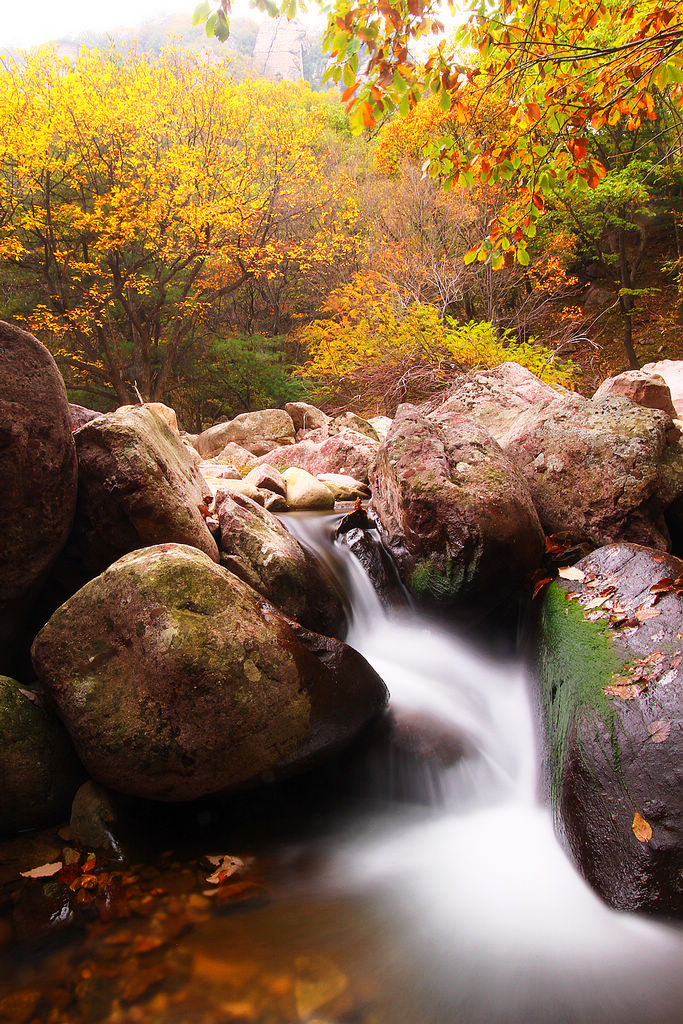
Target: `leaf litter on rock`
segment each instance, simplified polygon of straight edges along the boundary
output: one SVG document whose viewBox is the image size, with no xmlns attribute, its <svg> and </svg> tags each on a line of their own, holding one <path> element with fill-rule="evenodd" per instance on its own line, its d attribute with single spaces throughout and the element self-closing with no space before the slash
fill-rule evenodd
<svg viewBox="0 0 683 1024">
<path fill-rule="evenodd" d="M 666 741 L 670 735 L 672 723 L 671 721 L 661 720 L 657 720 L 649 724 L 647 728 L 653 743 L 658 744 Z"/>
<path fill-rule="evenodd" d="M 632 823 L 632 829 L 635 836 L 641 843 L 649 842 L 652 837 L 653 833 L 652 827 L 640 813 L 636 811 Z"/>
</svg>

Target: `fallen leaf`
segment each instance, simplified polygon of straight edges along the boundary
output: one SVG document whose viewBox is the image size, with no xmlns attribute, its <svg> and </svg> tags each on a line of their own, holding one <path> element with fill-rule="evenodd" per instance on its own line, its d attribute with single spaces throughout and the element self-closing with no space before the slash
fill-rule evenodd
<svg viewBox="0 0 683 1024">
<path fill-rule="evenodd" d="M 641 842 L 649 842 L 653 834 L 652 826 L 637 812 L 635 812 L 632 827 L 633 832 L 636 838 Z"/>
<path fill-rule="evenodd" d="M 219 885 L 228 879 L 243 872 L 246 868 L 251 863 L 251 859 L 246 860 L 228 855 L 215 857 L 210 855 L 205 859 L 217 869 L 206 878 L 206 882 L 213 885 Z"/>
<path fill-rule="evenodd" d="M 657 595 L 665 594 L 671 592 L 674 588 L 674 580 L 669 577 L 665 577 L 650 587 L 650 592 Z"/>
<path fill-rule="evenodd" d="M 648 724 L 648 731 L 652 739 L 653 743 L 661 743 L 668 739 L 671 729 L 672 721 L 658 720 Z"/>
<path fill-rule="evenodd" d="M 618 697 L 626 702 L 632 700 L 637 696 L 646 688 L 642 683 L 625 683 L 623 684 L 612 684 L 603 688 L 603 693 L 607 696 L 611 696 Z"/>
<path fill-rule="evenodd" d="M 39 707 L 42 707 L 42 703 L 38 695 L 33 691 L 27 690 L 19 687 L 19 692 L 24 696 L 30 701 Z"/>
<path fill-rule="evenodd" d="M 658 616 L 661 615 L 661 611 L 650 606 L 643 605 L 635 610 L 635 616 L 639 622 L 643 622 Z"/>
<path fill-rule="evenodd" d="M 533 598 L 535 598 L 541 590 L 543 590 L 548 584 L 552 582 L 552 577 L 544 577 L 536 582 L 533 593 Z"/>
<path fill-rule="evenodd" d="M 63 862 L 61 861 L 51 863 L 42 865 L 25 872 L 20 872 L 21 877 L 28 878 L 44 878 L 51 877 L 63 869 Z"/>
<path fill-rule="evenodd" d="M 606 602 L 608 598 L 606 597 L 599 597 L 595 598 L 584 605 L 585 610 L 589 610 L 596 609 L 602 607 Z"/>
<path fill-rule="evenodd" d="M 581 570 L 574 566 L 559 567 L 558 573 L 559 577 L 567 580 L 583 582 L 587 575 Z"/>
</svg>

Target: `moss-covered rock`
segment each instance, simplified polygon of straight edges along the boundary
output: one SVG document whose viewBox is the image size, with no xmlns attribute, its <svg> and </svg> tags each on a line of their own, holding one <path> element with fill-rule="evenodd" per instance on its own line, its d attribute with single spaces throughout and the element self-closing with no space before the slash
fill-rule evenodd
<svg viewBox="0 0 683 1024">
<path fill-rule="evenodd" d="M 545 768 L 558 828 L 589 881 L 609 903 L 623 909 L 644 909 L 673 915 L 683 912 L 683 832 L 681 694 L 683 687 L 683 597 L 661 580 L 676 580 L 683 572 L 683 561 L 639 546 L 622 544 L 603 547 L 577 563 L 577 580 L 560 579 L 547 589 L 539 615 L 535 658 L 539 697 L 546 735 Z"/>
<path fill-rule="evenodd" d="M 211 495 L 206 483 L 192 461 L 185 446 L 161 417 L 148 407 L 140 406 L 100 416 L 74 432 L 79 466 L 77 512 L 71 536 L 59 567 L 59 577 L 67 593 L 71 593 L 126 553 L 152 544 L 169 542 L 184 543 L 203 551 L 217 562 L 219 557 L 217 546 L 204 520 L 200 507 Z"/>
<path fill-rule="evenodd" d="M 455 608 L 474 616 L 492 608 L 523 587 L 531 571 L 538 566 L 545 546 L 542 531 L 525 481 L 484 428 L 466 419 L 438 425 L 411 406 L 402 406 L 380 451 L 372 478 L 373 507 L 376 512 L 384 542 L 396 562 L 403 581 L 422 604 L 438 608 Z"/>
<path fill-rule="evenodd" d="M 34 669 L 53 697 L 90 777 L 116 791 L 161 800 L 185 800 L 255 785 L 304 768 L 343 746 L 386 702 L 385 686 L 361 656 L 338 640 L 327 639 L 298 627 L 240 579 L 197 550 L 183 545 L 159 545 L 126 555 L 76 594 L 55 613 L 33 643 Z"/>
<path fill-rule="evenodd" d="M 61 723 L 46 710 L 40 696 L 9 677 L 0 676 L 0 820 L 0 834 L 10 834 L 27 829 L 43 827 L 68 817 L 71 800 L 83 776 L 71 743 Z"/>
<path fill-rule="evenodd" d="M 285 528 L 275 516 L 247 497 L 218 491 L 216 507 L 221 530 L 221 563 L 269 600 L 285 614 L 317 632 L 342 637 L 346 634 L 346 617 L 342 595 L 334 579 L 312 552 L 303 547 Z"/>
</svg>

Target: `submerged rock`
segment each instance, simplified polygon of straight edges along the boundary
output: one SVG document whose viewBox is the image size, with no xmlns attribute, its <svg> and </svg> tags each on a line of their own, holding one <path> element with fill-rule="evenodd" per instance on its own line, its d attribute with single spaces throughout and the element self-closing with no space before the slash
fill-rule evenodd
<svg viewBox="0 0 683 1024">
<path fill-rule="evenodd" d="M 221 563 L 269 600 L 286 615 L 297 620 L 308 629 L 334 636 L 344 636 L 346 631 L 346 617 L 343 598 L 334 579 L 316 557 L 299 543 L 272 514 L 242 495 L 219 492 L 216 503 L 221 532 Z"/>
<path fill-rule="evenodd" d="M 0 520 L 2 524 L 2 542 L 0 549 L 0 671 L 16 671 L 15 648 L 19 642 L 19 635 L 43 581 L 67 540 L 76 505 L 77 464 L 69 409 L 64 382 L 50 353 L 38 340 L 26 332 L 0 320 Z"/>
<path fill-rule="evenodd" d="M 610 904 L 621 909 L 676 914 L 683 913 L 683 790 L 681 783 L 683 734 L 680 720 L 683 674 L 683 561 L 630 543 L 605 546 L 580 561 L 569 575 L 579 578 L 560 579 L 549 587 L 541 606 L 535 649 L 539 697 L 547 735 L 545 765 L 557 826 L 587 879 Z"/>
<path fill-rule="evenodd" d="M 372 481 L 373 507 L 379 521 L 381 536 L 410 591 L 421 603 L 438 608 L 458 608 L 474 616 L 490 609 L 523 587 L 531 571 L 539 565 L 544 549 L 543 534 L 525 480 L 484 429 L 470 421 L 451 422 L 445 428 L 425 417 L 413 406 L 401 406 L 386 440 L 380 448 Z"/>
<path fill-rule="evenodd" d="M 44 708 L 41 697 L 11 678 L 0 676 L 0 816 L 0 834 L 10 834 L 27 829 L 44 827 L 64 819 L 83 774 L 68 736 L 59 721 Z"/>
<path fill-rule="evenodd" d="M 48 689 L 91 777 L 114 791 L 160 800 L 188 800 L 215 793 L 234 791 L 300 771 L 341 748 L 387 703 L 383 682 L 359 654 L 338 640 L 321 637 L 288 620 L 249 586 L 196 549 L 180 545 L 161 545 L 127 554 L 58 609 L 33 642 L 34 670 Z"/>
</svg>

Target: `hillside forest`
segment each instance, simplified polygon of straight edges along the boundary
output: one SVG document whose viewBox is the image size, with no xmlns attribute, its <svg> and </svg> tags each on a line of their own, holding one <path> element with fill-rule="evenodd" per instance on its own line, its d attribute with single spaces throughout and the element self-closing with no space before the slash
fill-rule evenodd
<svg viewBox="0 0 683 1024">
<path fill-rule="evenodd" d="M 336 59 L 323 86 L 254 76 L 238 52 L 171 42 L 161 48 L 82 47 L 69 58 L 53 47 L 5 57 L 0 66 L 0 316 L 34 332 L 54 353 L 73 401 L 104 410 L 142 399 L 172 404 L 187 431 L 244 412 L 307 397 L 331 411 L 351 407 L 366 414 L 393 413 L 398 403 L 437 394 L 461 371 L 513 359 L 543 378 L 590 394 L 600 379 L 633 366 L 681 354 L 683 168 L 678 70 L 622 97 L 617 88 L 601 114 L 584 115 L 568 144 L 576 168 L 544 172 L 543 188 L 531 188 L 518 138 L 525 136 L 528 159 L 545 158 L 560 134 L 527 94 L 525 123 L 483 45 L 442 39 L 429 58 L 404 59 L 393 102 L 389 86 L 358 106 L 357 47 L 345 50 L 358 26 L 348 21 L 328 49 Z M 585 32 L 604 42 L 612 9 L 602 5 Z M 371 32 L 365 35 L 369 70 L 379 66 Z M 457 174 L 453 153 L 470 154 Z M 506 140 L 516 116 L 516 150 Z M 485 154 L 498 154 L 495 174 Z M 439 66 L 437 89 L 428 74 Z M 456 88 L 453 67 L 465 75 Z"/>
</svg>

